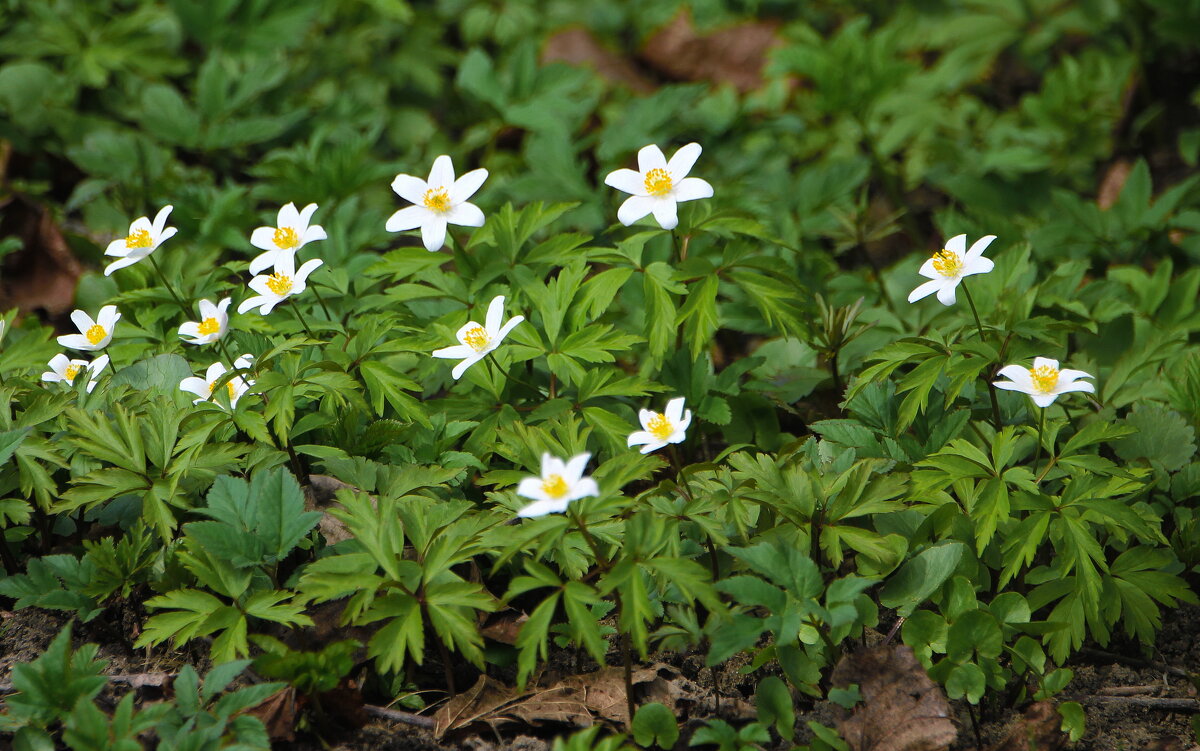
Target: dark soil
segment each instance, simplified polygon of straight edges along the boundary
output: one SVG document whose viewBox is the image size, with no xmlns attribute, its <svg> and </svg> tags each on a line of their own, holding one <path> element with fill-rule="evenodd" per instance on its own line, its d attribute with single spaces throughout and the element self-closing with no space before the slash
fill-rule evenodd
<svg viewBox="0 0 1200 751">
<path fill-rule="evenodd" d="M 1158 749 L 1162 751 L 1182 751 L 1195 747 L 1188 713 L 1139 706 L 1119 700 L 1099 703 L 1093 698 L 1119 687 L 1139 687 L 1138 698 L 1196 698 L 1196 690 L 1183 673 L 1200 674 L 1200 607 L 1186 606 L 1167 613 L 1155 651 L 1147 656 L 1135 643 L 1113 643 L 1108 650 L 1083 650 L 1069 664 L 1076 677 L 1059 698 L 1083 702 L 1087 713 L 1087 733 L 1075 749 L 1085 751 L 1122 751 L 1128 749 Z M 279 748 L 350 751 L 427 751 L 547 751 L 554 734 L 547 728 L 530 728 L 502 734 L 489 732 L 439 743 L 427 729 L 374 719 L 364 727 L 323 744 L 317 739 L 277 744 Z M 69 619 L 62 614 L 31 608 L 0 615 L 0 685 L 7 685 L 13 664 L 35 660 Z M 100 642 L 100 657 L 108 660 L 107 673 L 116 675 L 175 673 L 183 663 L 179 659 L 191 658 L 202 675 L 209 667 L 200 656 L 186 651 L 132 650 L 126 644 L 97 638 L 108 630 L 94 624 L 75 625 L 76 643 Z M 984 706 L 979 729 L 985 748 L 1002 738 L 1020 713 L 1012 707 Z M 736 699 L 753 700 L 754 677 L 740 674 L 737 666 L 730 665 L 716 671 L 724 701 L 731 707 Z M 695 655 L 663 655 L 664 661 L 673 665 L 691 681 L 711 688 L 714 673 Z M 798 706 L 798 741 L 805 742 L 808 719 L 833 725 L 833 711 L 823 704 Z M 125 685 L 111 684 L 99 700 L 109 708 L 129 690 L 137 690 L 145 702 L 161 699 L 162 689 L 151 686 L 132 689 Z M 966 706 L 958 704 L 959 748 L 975 748 L 975 738 Z M 679 746 L 686 749 L 686 737 L 711 711 L 711 704 L 699 702 Z M 776 743 L 780 749 L 791 748 L 790 744 Z"/>
</svg>

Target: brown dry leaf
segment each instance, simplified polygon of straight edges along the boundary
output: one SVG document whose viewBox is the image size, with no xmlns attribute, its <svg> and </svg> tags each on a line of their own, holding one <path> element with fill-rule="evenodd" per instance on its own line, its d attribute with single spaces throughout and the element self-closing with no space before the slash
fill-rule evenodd
<svg viewBox="0 0 1200 751">
<path fill-rule="evenodd" d="M 0 205 L 0 238 L 14 236 L 20 238 L 23 247 L 0 260 L 0 309 L 16 307 L 23 311 L 44 310 L 52 316 L 61 315 L 73 309 L 76 284 L 83 271 L 82 266 L 73 254 L 51 213 L 43 207 L 19 198 L 13 198 Z"/>
<path fill-rule="evenodd" d="M 689 10 L 684 6 L 671 22 L 659 30 L 647 40 L 641 56 L 647 63 L 672 78 L 690 81 L 709 81 L 720 84 L 730 84 L 743 93 L 755 90 L 763 84 L 762 70 L 765 64 L 767 51 L 779 42 L 776 23 L 760 21 L 740 24 L 703 35 L 697 34 Z"/>
<path fill-rule="evenodd" d="M 296 690 L 289 686 L 278 691 L 256 706 L 246 712 L 263 722 L 272 741 L 292 741 L 295 737 L 294 733 L 298 711 Z"/>
<path fill-rule="evenodd" d="M 957 737 L 950 706 L 943 692 L 929 677 L 909 647 L 892 645 L 873 648 L 842 657 L 830 677 L 834 685 L 842 688 L 858 683 L 864 702 L 837 723 L 837 729 L 853 751 L 941 751 L 948 748 Z"/>
<path fill-rule="evenodd" d="M 671 710 L 676 717 L 689 717 L 712 711 L 715 705 L 712 689 L 704 687 L 689 679 L 674 667 L 661 663 L 652 666 L 656 677 L 637 686 L 636 697 L 639 703 L 659 703 Z M 752 720 L 757 717 L 757 710 L 752 704 L 739 698 L 722 697 L 719 702 L 721 718 L 733 721 Z"/>
<path fill-rule="evenodd" d="M 318 524 L 318 528 L 329 546 L 353 537 L 344 523 L 329 513 L 330 508 L 341 508 L 335 497 L 338 490 L 345 488 L 357 491 L 358 489 L 331 476 L 310 474 L 308 486 L 304 488 L 305 498 L 305 511 L 322 511 L 322 517 Z"/>
<path fill-rule="evenodd" d="M 1097 196 L 1097 204 L 1101 210 L 1107 210 L 1111 208 L 1119 197 L 1132 168 L 1132 163 L 1126 159 L 1118 159 L 1107 170 L 1101 182 Z"/>
<path fill-rule="evenodd" d="M 653 84 L 640 73 L 630 61 L 608 49 L 589 30 L 579 27 L 574 27 L 557 31 L 547 39 L 541 57 L 542 63 L 563 62 L 571 65 L 592 67 L 602 78 L 610 82 L 627 86 L 635 92 L 643 94 L 650 93 L 654 88 Z"/>
<path fill-rule="evenodd" d="M 1068 740 L 1068 736 L 1060 731 L 1061 722 L 1053 702 L 1043 701 L 1034 704 L 1027 708 L 1024 714 L 1001 740 L 990 747 L 989 751 L 1054 751 L 1062 746 Z"/>
<path fill-rule="evenodd" d="M 528 615 L 513 608 L 504 608 L 503 610 L 493 613 L 483 614 L 480 632 L 482 636 L 497 642 L 509 645 L 515 645 L 517 637 L 523 624 L 528 620 Z"/>
</svg>

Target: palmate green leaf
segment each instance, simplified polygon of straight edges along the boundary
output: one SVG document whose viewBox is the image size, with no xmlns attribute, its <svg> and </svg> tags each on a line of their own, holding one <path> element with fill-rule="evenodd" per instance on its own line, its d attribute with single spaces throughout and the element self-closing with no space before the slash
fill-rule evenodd
<svg viewBox="0 0 1200 751">
<path fill-rule="evenodd" d="M 86 644 L 76 650 L 71 647 L 72 625 L 68 623 L 38 658 L 31 662 L 16 664 L 12 670 L 12 682 L 15 693 L 6 698 L 7 713 L 26 722 L 44 726 L 58 719 L 65 719 L 79 701 L 89 701 L 99 694 L 108 681 L 102 673 L 107 661 L 95 659 L 99 648 L 94 644 Z"/>
<path fill-rule="evenodd" d="M 523 689 L 529 677 L 537 667 L 538 661 L 547 659 L 549 652 L 549 630 L 561 596 L 561 592 L 553 592 L 539 603 L 521 626 L 514 644 L 518 651 L 518 664 L 517 683 L 519 688 Z"/>
<path fill-rule="evenodd" d="M 426 427 L 431 427 L 426 411 L 416 397 L 407 394 L 404 390 L 420 391 L 419 384 L 401 375 L 393 368 L 380 361 L 369 360 L 360 363 L 359 370 L 367 389 L 375 415 L 383 418 L 385 401 L 401 419 L 412 421 Z"/>
<path fill-rule="evenodd" d="M 379 671 L 401 671 L 408 656 L 418 665 L 423 664 L 425 639 L 420 605 L 417 600 L 409 595 L 394 592 L 376 600 L 360 620 L 365 623 L 389 619 L 371 638 L 368 644 L 368 656 L 375 659 Z"/>
<path fill-rule="evenodd" d="M 684 326 L 685 338 L 693 357 L 698 357 L 708 349 L 719 326 L 717 299 L 720 278 L 715 274 L 711 274 L 692 284 L 689 288 L 684 302 L 677 315 L 676 326 Z"/>
<path fill-rule="evenodd" d="M 643 312 L 644 320 L 643 331 L 648 344 L 648 354 L 652 360 L 657 361 L 664 357 L 674 342 L 676 329 L 675 322 L 677 314 L 673 294 L 683 291 L 670 281 L 669 269 L 664 270 L 665 264 L 657 262 L 648 266 L 643 277 L 644 308 Z"/>
<path fill-rule="evenodd" d="M 930 598 L 955 571 L 965 551 L 965 545 L 956 541 L 945 541 L 926 549 L 903 564 L 879 591 L 879 602 L 886 607 L 895 608 L 900 616 L 909 616 L 918 607 Z"/>
<path fill-rule="evenodd" d="M 90 621 L 104 611 L 87 591 L 96 574 L 95 566 L 89 558 L 78 559 L 71 555 L 60 554 L 29 559 L 25 574 L 12 574 L 0 579 L 0 594 L 16 599 L 13 608 L 17 610 L 33 606 L 49 609 L 76 612 L 84 623 Z"/>
<path fill-rule="evenodd" d="M 169 639 L 177 647 L 198 636 L 203 636 L 213 632 L 221 616 L 228 617 L 230 613 L 240 617 L 236 609 L 209 593 L 193 589 L 180 589 L 147 600 L 146 608 L 169 611 L 157 614 L 148 619 L 135 645 L 137 647 L 157 645 Z"/>
<path fill-rule="evenodd" d="M 22 428 L 16 428 L 8 431 L 0 432 L 0 466 L 6 464 L 32 429 L 31 427 L 26 427 Z"/>
</svg>

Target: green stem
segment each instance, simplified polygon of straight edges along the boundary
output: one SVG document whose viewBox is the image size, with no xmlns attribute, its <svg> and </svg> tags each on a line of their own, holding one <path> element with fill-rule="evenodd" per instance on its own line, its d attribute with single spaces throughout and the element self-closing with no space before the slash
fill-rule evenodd
<svg viewBox="0 0 1200 751">
<path fill-rule="evenodd" d="M 305 331 L 310 338 L 315 339 L 316 338 L 306 321 L 294 299 L 290 299 L 292 309 L 295 314 L 298 321 L 302 326 Z"/>
<path fill-rule="evenodd" d="M 336 322 L 336 320 L 327 307 L 316 285 L 315 284 L 310 287 L 313 291 L 321 308 L 327 317 L 332 322 Z"/>
<path fill-rule="evenodd" d="M 989 378 L 986 382 L 988 389 L 992 411 L 993 423 L 996 430 L 999 431 L 1002 426 L 1002 421 L 995 387 Z M 961 282 L 962 288 L 974 318 L 980 338 L 981 344 L 986 339 L 981 320 L 971 294 L 964 278 Z"/>
<path fill-rule="evenodd" d="M 1046 408 L 1039 408 L 1038 437 L 1033 465 L 1035 470 L 1040 460 L 1042 450 L 1045 421 Z"/>
<path fill-rule="evenodd" d="M 512 375 L 501 366 L 493 351 L 488 353 L 488 357 L 497 368 L 501 374 L 503 374 L 505 378 L 532 390 L 536 393 L 540 394 L 540 389 L 532 384 L 529 383 Z"/>
<path fill-rule="evenodd" d="M 228 361 L 230 369 L 234 369 L 234 358 L 231 357 L 222 338 L 218 338 L 216 342 L 224 358 Z"/>
<path fill-rule="evenodd" d="M 606 557 L 602 555 L 598 544 L 588 529 L 586 524 L 582 517 L 574 506 L 569 506 L 569 514 L 592 551 L 599 567 L 606 572 L 609 567 L 610 563 Z"/>
<path fill-rule="evenodd" d="M 156 261 L 152 252 L 147 257 L 158 276 L 160 280 L 186 315 L 191 315 L 191 309 L 185 304 L 180 296 L 169 282 Z"/>
</svg>

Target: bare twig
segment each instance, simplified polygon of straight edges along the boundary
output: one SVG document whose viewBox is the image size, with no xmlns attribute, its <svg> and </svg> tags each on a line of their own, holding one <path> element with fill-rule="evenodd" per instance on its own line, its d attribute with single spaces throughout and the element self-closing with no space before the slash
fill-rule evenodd
<svg viewBox="0 0 1200 751">
<path fill-rule="evenodd" d="M 399 723 L 411 725 L 427 729 L 433 729 L 435 725 L 433 718 L 373 705 L 365 704 L 362 709 L 368 714 L 380 718 Z"/>
<path fill-rule="evenodd" d="M 1187 670 L 1159 662 L 1113 653 L 1098 649 L 1086 647 L 1080 650 L 1080 654 L 1094 658 L 1104 660 L 1160 670 L 1168 674 L 1186 678 L 1193 677 Z"/>
<path fill-rule="evenodd" d="M 1077 701 L 1088 704 L 1100 704 L 1130 706 L 1173 712 L 1181 712 L 1200 713 L 1200 701 L 1188 698 L 1163 698 L 1139 696 L 1107 696 L 1092 695 L 1073 698 Z"/>
</svg>

